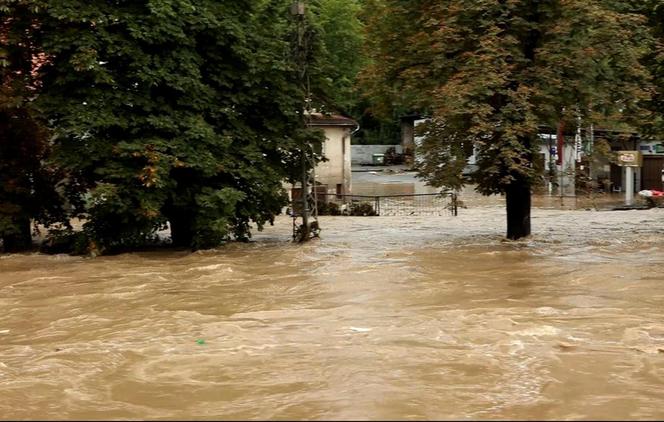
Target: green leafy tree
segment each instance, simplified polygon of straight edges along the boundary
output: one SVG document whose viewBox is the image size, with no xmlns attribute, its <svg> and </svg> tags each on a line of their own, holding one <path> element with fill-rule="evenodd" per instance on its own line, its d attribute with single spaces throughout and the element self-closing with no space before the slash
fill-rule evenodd
<svg viewBox="0 0 664 422">
<path fill-rule="evenodd" d="M 642 12 L 648 18 L 648 24 L 651 29 L 655 40 L 652 50 L 647 56 L 645 62 L 654 77 L 655 88 L 655 92 L 647 107 L 654 113 L 653 119 L 646 124 L 643 131 L 656 139 L 660 140 L 664 138 L 664 1 L 660 0 L 647 0 L 635 2 L 632 7 Z"/>
<path fill-rule="evenodd" d="M 55 159 L 67 172 L 71 198 L 87 219 L 84 228 L 93 248 L 108 251 L 141 246 L 150 241 L 156 230 L 169 225 L 174 246 L 201 248 L 213 247 L 228 239 L 248 239 L 252 221 L 260 228 L 279 213 L 287 198 L 281 184 L 298 147 L 299 113 L 303 96 L 291 54 L 292 23 L 288 14 L 290 2 L 261 0 L 118 0 L 62 0 L 48 4 L 43 24 L 44 47 L 51 59 L 41 70 L 44 87 L 38 103 L 55 130 Z"/>
<path fill-rule="evenodd" d="M 359 101 L 359 97 L 356 86 L 356 79 L 359 72 L 366 63 L 366 56 L 363 51 L 364 37 L 364 28 L 360 19 L 361 5 L 358 0 L 320 0 L 317 20 L 320 31 L 321 42 L 324 47 L 324 55 L 318 58 L 322 73 L 327 82 L 330 93 L 330 103 L 340 111 L 350 114 L 354 112 Z"/>
<path fill-rule="evenodd" d="M 55 188 L 57 182 L 62 176 L 59 171 L 47 162 L 50 149 L 48 132 L 34 109 L 34 101 L 40 91 L 40 81 L 36 71 L 46 58 L 41 50 L 39 13 L 41 4 L 35 1 L 1 0 L 0 5 L 0 219 L 0 238 L 7 253 L 29 249 L 32 244 L 31 221 L 48 225 L 60 219 L 64 213 L 61 199 Z"/>
<path fill-rule="evenodd" d="M 358 76 L 362 68 L 368 64 L 369 56 L 365 50 L 365 20 L 366 13 L 363 0 L 309 0 L 307 3 L 311 11 L 309 18 L 312 31 L 315 33 L 315 51 L 311 58 L 318 66 L 312 74 L 312 87 L 317 101 L 313 105 L 320 110 L 338 112 L 352 117 L 359 122 L 360 129 L 353 137 L 353 143 L 364 144 L 392 144 L 400 142 L 400 131 L 399 114 L 395 109 L 383 117 L 372 110 L 372 105 L 363 95 L 362 86 L 358 84 Z"/>
<path fill-rule="evenodd" d="M 478 0 L 450 0 L 431 2 L 416 0 L 374 0 L 370 4 L 373 15 L 369 24 L 373 61 L 367 70 L 365 78 L 374 98 L 382 104 L 416 108 L 432 117 L 424 132 L 425 138 L 421 151 L 424 162 L 420 173 L 431 185 L 457 187 L 463 184 L 461 173 L 469 150 L 476 150 L 478 167 L 473 178 L 482 194 L 504 193 L 506 197 L 508 238 L 517 239 L 530 234 L 531 189 L 538 175 L 533 158 L 539 149 L 537 133 L 540 125 L 556 126 L 560 121 L 572 123 L 579 116 L 586 123 L 604 121 L 634 125 L 648 116 L 641 106 L 649 97 L 649 74 L 640 61 L 647 52 L 651 43 L 641 15 L 624 10 L 614 3 L 600 0 Z"/>
</svg>

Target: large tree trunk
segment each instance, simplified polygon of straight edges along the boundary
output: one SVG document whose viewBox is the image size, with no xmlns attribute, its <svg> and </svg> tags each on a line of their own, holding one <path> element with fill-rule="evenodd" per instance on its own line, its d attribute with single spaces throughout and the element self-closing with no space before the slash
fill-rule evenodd
<svg viewBox="0 0 664 422">
<path fill-rule="evenodd" d="M 507 226 L 507 239 L 516 240 L 531 235 L 531 223 L 530 219 L 531 207 L 531 192 L 529 183 L 523 180 L 516 180 L 506 188 Z"/>
<path fill-rule="evenodd" d="M 15 223 L 19 228 L 19 233 L 9 235 L 5 235 L 2 237 L 4 250 L 5 253 L 13 253 L 25 251 L 31 249 L 32 245 L 32 238 L 30 220 L 29 218 L 15 218 Z"/>
</svg>

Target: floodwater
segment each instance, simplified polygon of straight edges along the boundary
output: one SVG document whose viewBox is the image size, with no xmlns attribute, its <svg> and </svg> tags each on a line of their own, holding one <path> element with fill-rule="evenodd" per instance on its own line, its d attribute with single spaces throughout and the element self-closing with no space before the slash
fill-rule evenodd
<svg viewBox="0 0 664 422">
<path fill-rule="evenodd" d="M 503 241 L 505 213 L 499 204 L 462 209 L 457 217 L 321 217 L 322 238 L 303 245 L 290 244 L 291 221 L 284 216 L 249 244 L 232 244 L 214 251 L 136 253 L 95 259 L 31 254 L 0 256 L 0 419 L 611 419 L 664 419 L 664 209 L 610 212 L 534 209 L 532 239 L 515 242 Z"/>
</svg>

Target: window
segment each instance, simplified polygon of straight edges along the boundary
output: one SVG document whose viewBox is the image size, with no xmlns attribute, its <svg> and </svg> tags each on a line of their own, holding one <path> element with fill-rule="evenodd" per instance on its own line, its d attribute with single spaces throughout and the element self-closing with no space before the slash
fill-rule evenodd
<svg viewBox="0 0 664 422">
<path fill-rule="evenodd" d="M 336 187 L 336 192 L 337 198 L 341 198 L 342 197 L 344 193 L 344 189 L 343 184 L 337 184 Z"/>
</svg>

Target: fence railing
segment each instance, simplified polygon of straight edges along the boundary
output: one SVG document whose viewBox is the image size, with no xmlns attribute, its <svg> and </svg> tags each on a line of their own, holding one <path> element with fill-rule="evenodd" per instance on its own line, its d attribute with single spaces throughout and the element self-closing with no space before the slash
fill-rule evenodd
<svg viewBox="0 0 664 422">
<path fill-rule="evenodd" d="M 388 195 L 354 195 L 317 193 L 317 207 L 318 215 L 382 216 L 431 216 L 458 215 L 458 199 L 456 193 L 452 192 L 441 192 L 443 193 Z"/>
</svg>

